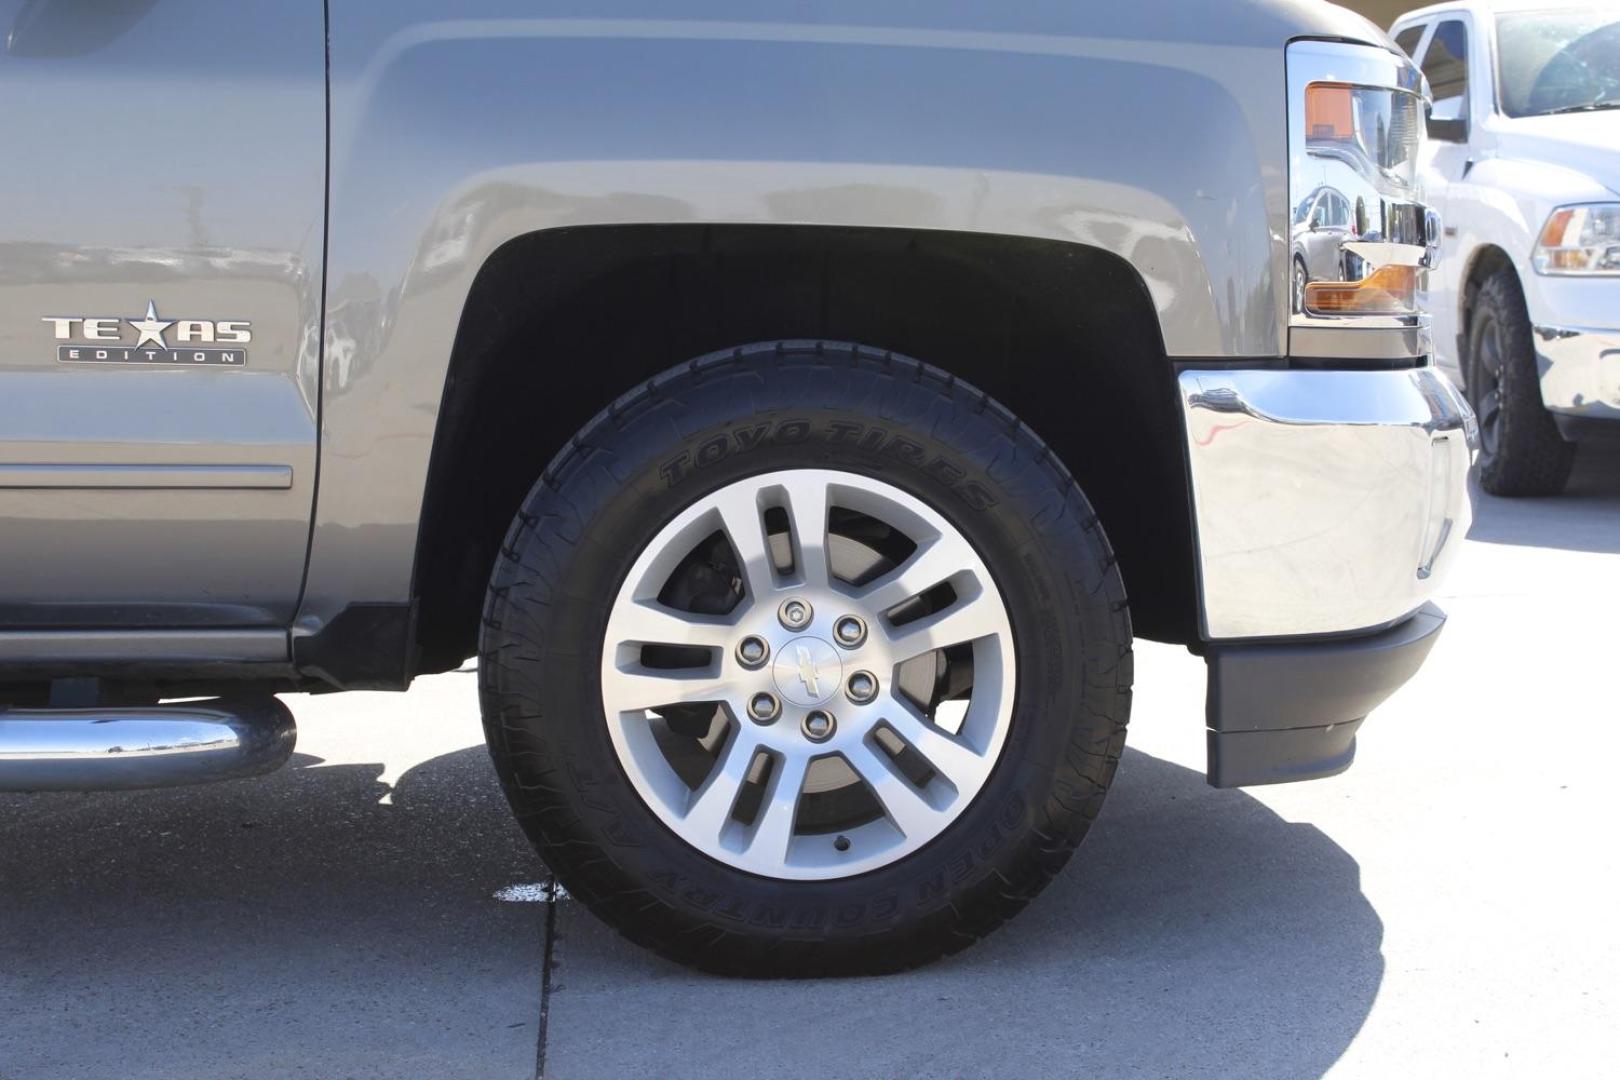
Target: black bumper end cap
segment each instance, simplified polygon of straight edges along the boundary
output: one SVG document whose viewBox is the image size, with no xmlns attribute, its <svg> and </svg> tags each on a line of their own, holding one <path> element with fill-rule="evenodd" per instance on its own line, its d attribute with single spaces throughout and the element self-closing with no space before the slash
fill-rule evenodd
<svg viewBox="0 0 1620 1080">
<path fill-rule="evenodd" d="M 1219 645 L 1210 648 L 1207 703 L 1208 782 L 1215 787 L 1241 787 L 1313 779 L 1342 773 L 1354 759 L 1356 734 L 1366 716 L 1411 678 L 1425 660 L 1445 622 L 1445 614 L 1432 602 L 1392 628 L 1362 637 L 1292 642 Z"/>
</svg>

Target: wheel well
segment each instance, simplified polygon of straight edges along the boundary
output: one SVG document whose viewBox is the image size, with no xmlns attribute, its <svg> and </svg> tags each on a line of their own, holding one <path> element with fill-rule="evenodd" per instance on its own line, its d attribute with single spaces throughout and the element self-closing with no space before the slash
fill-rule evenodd
<svg viewBox="0 0 1620 1080">
<path fill-rule="evenodd" d="M 1080 245 L 990 235 L 828 227 L 660 225 L 565 228 L 518 237 L 499 248 L 481 269 L 465 306 L 448 373 L 429 475 L 416 563 L 418 671 L 444 670 L 473 654 L 486 581 L 506 528 L 538 474 L 574 433 L 627 388 L 676 363 L 725 347 L 790 337 L 848 340 L 921 358 L 987 390 L 1026 421 L 1064 461 L 1091 499 L 1119 557 L 1138 634 L 1191 643 L 1197 628 L 1196 584 L 1182 430 L 1174 378 L 1147 289 L 1130 264 L 1108 252 Z"/>
</svg>

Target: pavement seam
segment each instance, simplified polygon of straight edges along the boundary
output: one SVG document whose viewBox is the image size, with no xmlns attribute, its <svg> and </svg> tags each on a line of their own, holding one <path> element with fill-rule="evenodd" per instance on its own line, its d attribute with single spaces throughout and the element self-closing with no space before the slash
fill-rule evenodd
<svg viewBox="0 0 1620 1080">
<path fill-rule="evenodd" d="M 557 904 L 558 883 L 553 875 L 547 882 L 548 898 L 544 923 L 544 940 L 542 958 L 542 978 L 536 1053 L 535 1080 L 544 1080 L 547 1049 L 550 996 L 552 991 L 552 974 Z"/>
</svg>

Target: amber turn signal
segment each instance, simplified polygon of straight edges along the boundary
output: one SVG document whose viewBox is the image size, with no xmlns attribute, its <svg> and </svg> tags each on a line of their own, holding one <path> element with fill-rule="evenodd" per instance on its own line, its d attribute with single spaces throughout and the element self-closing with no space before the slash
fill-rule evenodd
<svg viewBox="0 0 1620 1080">
<path fill-rule="evenodd" d="M 1543 248 L 1558 248 L 1565 246 L 1565 238 L 1575 214 L 1574 208 L 1560 208 L 1549 216 L 1539 239 L 1539 246 Z"/>
<path fill-rule="evenodd" d="M 1365 279 L 1357 282 L 1314 282 L 1305 287 L 1305 307 L 1313 313 L 1325 315 L 1406 315 L 1416 312 L 1417 267 L 1409 265 L 1387 265 L 1377 269 Z"/>
</svg>

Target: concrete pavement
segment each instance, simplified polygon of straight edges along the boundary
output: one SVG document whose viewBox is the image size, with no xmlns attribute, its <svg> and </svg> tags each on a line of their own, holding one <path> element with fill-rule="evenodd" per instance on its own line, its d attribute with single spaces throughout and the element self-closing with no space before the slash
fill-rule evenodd
<svg viewBox="0 0 1620 1080">
<path fill-rule="evenodd" d="M 543 1005 L 546 1077 L 904 1076 L 1611 1077 L 1620 1054 L 1620 788 L 1613 780 L 1620 730 L 1620 459 L 1586 458 L 1569 495 L 1552 501 L 1476 501 L 1477 522 L 1439 601 L 1453 618 L 1424 671 L 1366 724 L 1356 767 L 1333 781 L 1249 791 L 1213 791 L 1202 784 L 1202 664 L 1180 649 L 1141 644 L 1131 746 L 1101 821 L 1067 872 L 1015 922 L 967 954 L 905 977 L 806 983 L 743 983 L 690 974 L 623 943 L 574 903 L 504 902 L 495 893 L 545 877 L 507 813 L 482 750 L 470 674 L 425 678 L 407 695 L 290 696 L 301 738 L 293 768 L 263 779 L 149 794 L 0 797 L 0 1077 L 522 1077 L 535 1075 Z M 541 957 L 549 946 L 555 965 L 543 996 Z"/>
</svg>

